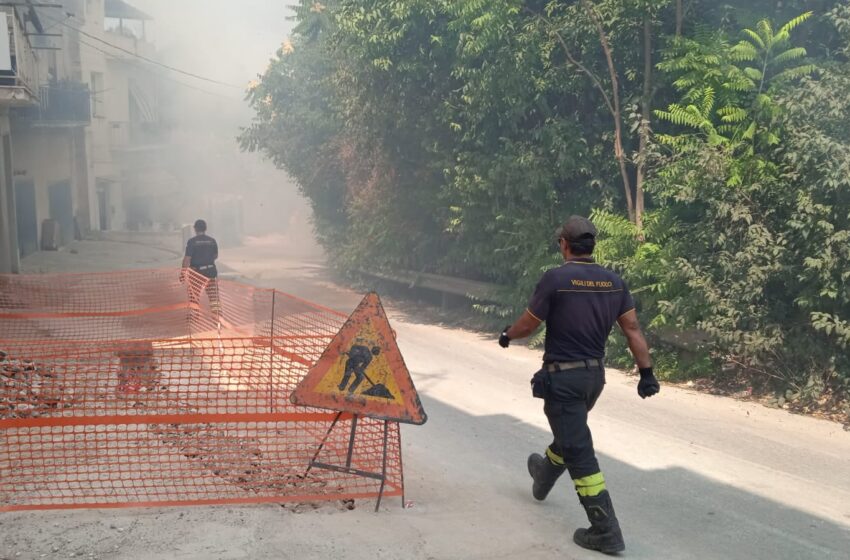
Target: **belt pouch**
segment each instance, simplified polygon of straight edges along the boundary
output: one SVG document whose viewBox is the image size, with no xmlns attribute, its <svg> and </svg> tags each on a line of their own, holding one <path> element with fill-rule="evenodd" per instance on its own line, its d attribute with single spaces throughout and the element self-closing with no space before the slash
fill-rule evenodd
<svg viewBox="0 0 850 560">
<path fill-rule="evenodd" d="M 532 395 L 535 398 L 545 399 L 548 395 L 550 383 L 549 373 L 545 369 L 541 369 L 532 377 L 531 382 Z"/>
</svg>

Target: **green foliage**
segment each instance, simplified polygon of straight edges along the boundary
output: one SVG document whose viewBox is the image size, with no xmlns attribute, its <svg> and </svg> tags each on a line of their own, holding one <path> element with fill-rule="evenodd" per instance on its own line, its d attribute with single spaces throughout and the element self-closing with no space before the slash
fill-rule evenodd
<svg viewBox="0 0 850 560">
<path fill-rule="evenodd" d="M 720 364 L 735 364 L 749 375 L 804 396 L 850 388 L 846 350 L 849 329 L 850 165 L 850 70 L 847 64 L 850 7 L 826 0 L 689 2 L 683 35 L 674 38 L 675 8 L 668 0 L 595 0 L 586 2 L 450 0 L 302 0 L 294 7 L 295 29 L 247 97 L 257 116 L 240 138 L 244 149 L 261 151 L 294 177 L 313 206 L 316 232 L 340 269 L 379 268 L 431 271 L 505 285 L 500 302 L 476 307 L 500 320 L 521 311 L 542 272 L 559 263 L 553 232 L 569 214 L 591 214 L 600 231 L 598 259 L 626 277 L 658 350 L 656 359 L 672 380 L 705 374 Z M 625 173 L 634 186 L 638 168 L 646 170 L 646 208 L 641 229 L 628 220 L 621 171 L 613 151 L 615 118 L 622 131 Z M 643 50 L 647 29 L 655 55 L 646 74 Z M 700 342 L 686 348 L 666 342 L 672 332 Z M 610 75 L 600 32 L 613 58 L 617 86 Z M 613 359 L 627 357 L 622 341 L 613 340 Z M 611 101 L 618 92 L 622 113 L 613 115 Z M 644 119 L 647 96 L 656 110 Z M 650 131 L 651 143 L 640 142 L 643 131 Z"/>
<path fill-rule="evenodd" d="M 660 305 L 661 312 L 684 329 L 695 328 L 711 337 L 712 353 L 767 381 L 798 388 L 842 389 L 842 380 L 850 376 L 843 353 L 847 332 L 846 266 L 847 258 L 847 207 L 834 188 L 847 179 L 828 162 L 846 158 L 845 127 L 837 127 L 834 119 L 844 108 L 845 95 L 838 85 L 847 78 L 845 68 L 837 76 L 825 69 L 819 79 L 802 79 L 814 72 L 813 64 L 805 63 L 806 50 L 791 43 L 791 32 L 811 16 L 806 13 L 774 31 L 768 20 L 743 31 L 743 39 L 723 55 L 718 45 L 728 44 L 722 34 L 708 35 L 705 44 L 674 45 L 663 64 L 684 98 L 656 115 L 676 128 L 656 139 L 666 149 L 655 163 L 660 169 L 649 188 L 682 232 L 662 249 L 674 265 L 666 284 L 672 292 Z M 695 73 L 706 68 L 703 83 Z M 696 55 L 681 51 L 688 46 Z"/>
<path fill-rule="evenodd" d="M 663 274 L 669 263 L 663 249 L 677 234 L 678 224 L 670 220 L 670 215 L 663 211 L 654 211 L 645 216 L 642 239 L 639 237 L 636 226 L 623 216 L 602 210 L 594 210 L 591 215 L 591 219 L 602 235 L 594 254 L 598 261 L 623 275 L 631 287 L 631 292 L 635 295 L 645 322 L 651 328 L 666 325 L 667 317 L 659 311 L 660 305 L 669 294 L 670 287 Z"/>
<path fill-rule="evenodd" d="M 298 22 L 294 28 L 293 33 L 309 42 L 315 42 L 322 36 L 330 33 L 334 30 L 333 13 L 338 3 L 336 0 L 327 0 L 323 2 L 318 0 L 300 0 L 300 4 L 289 6 L 294 13 L 289 19 Z"/>
<path fill-rule="evenodd" d="M 659 69 L 674 76 L 673 86 L 682 93 L 682 101 L 671 104 L 666 111 L 656 111 L 656 116 L 664 121 L 699 132 L 711 145 L 729 147 L 733 143 L 753 156 L 759 146 L 775 146 L 780 142 L 774 127 L 777 113 L 773 100 L 773 92 L 814 72 L 815 66 L 809 63 L 797 64 L 807 56 L 806 48 L 791 46 L 791 32 L 811 17 L 812 13 L 808 12 L 791 20 L 774 33 L 770 20 L 760 20 L 754 29 L 742 29 L 742 40 L 731 46 L 723 31 L 702 32 L 692 39 L 677 39 L 665 54 L 665 60 L 658 65 Z M 689 137 L 680 135 L 660 135 L 657 140 L 677 150 Z"/>
<path fill-rule="evenodd" d="M 755 30 L 743 29 L 744 38 L 731 49 L 730 56 L 731 60 L 745 65 L 740 71 L 750 81 L 748 91 L 756 91 L 756 100 L 760 101 L 760 95 L 768 89 L 768 83 L 772 88 L 780 87 L 811 74 L 816 69 L 813 64 L 790 65 L 804 59 L 807 55 L 806 48 L 790 46 L 791 32 L 811 17 L 813 12 L 808 12 L 791 19 L 775 33 L 769 20 L 760 20 Z"/>
</svg>

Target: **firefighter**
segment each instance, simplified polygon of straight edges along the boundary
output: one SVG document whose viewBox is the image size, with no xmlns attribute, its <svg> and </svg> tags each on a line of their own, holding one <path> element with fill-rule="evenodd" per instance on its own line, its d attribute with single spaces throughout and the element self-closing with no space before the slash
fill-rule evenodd
<svg viewBox="0 0 850 560">
<path fill-rule="evenodd" d="M 202 219 L 197 219 L 194 224 L 195 237 L 191 238 L 187 243 L 185 254 L 180 275 L 181 282 L 185 280 L 187 275 L 186 271 L 189 267 L 206 279 L 202 282 L 189 281 L 189 294 L 190 304 L 199 305 L 201 291 L 205 290 L 209 298 L 211 311 L 216 318 L 220 316 L 221 309 L 217 279 L 217 270 L 215 262 L 218 257 L 218 246 L 216 240 L 206 234 L 208 224 Z"/>
<path fill-rule="evenodd" d="M 632 297 L 622 279 L 616 274 L 595 263 L 592 257 L 596 242 L 597 230 L 588 219 L 572 215 L 559 231 L 558 244 L 565 262 L 562 266 L 548 271 L 540 279 L 526 311 L 513 325 L 505 328 L 499 339 L 500 346 L 507 348 L 511 341 L 531 335 L 542 322 L 546 323 L 545 349 L 542 368 L 531 378 L 533 396 L 544 399 L 544 410 L 553 435 L 553 441 L 543 454 L 531 454 L 526 465 L 533 480 L 532 492 L 535 499 L 543 501 L 560 476 L 568 471 L 591 526 L 575 530 L 574 541 L 581 547 L 606 553 L 615 553 L 625 550 L 625 544 L 606 484 L 595 454 L 587 419 L 605 384 L 604 358 L 606 341 L 615 323 L 622 329 L 640 372 L 637 392 L 642 399 L 657 394 L 661 388 L 654 375 L 647 343 L 641 331 Z"/>
</svg>

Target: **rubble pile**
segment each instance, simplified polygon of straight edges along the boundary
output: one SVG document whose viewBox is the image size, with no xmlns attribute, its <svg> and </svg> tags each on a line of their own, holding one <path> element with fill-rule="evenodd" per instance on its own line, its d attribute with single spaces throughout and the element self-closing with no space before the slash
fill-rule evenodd
<svg viewBox="0 0 850 560">
<path fill-rule="evenodd" d="M 309 489 L 311 493 L 328 493 L 327 482 L 300 463 L 293 471 L 292 465 L 286 465 L 278 454 L 273 452 L 270 457 L 266 457 L 261 448 L 261 440 L 256 437 L 237 436 L 212 424 L 168 424 L 164 425 L 149 425 L 149 429 L 165 444 L 177 449 L 184 456 L 200 463 L 206 470 L 236 486 L 258 494 L 272 492 L 288 494 L 297 488 L 302 490 Z"/>
<path fill-rule="evenodd" d="M 26 359 L 21 359 L 10 356 L 7 352 L 0 350 L 0 419 L 36 417 L 48 414 L 70 405 L 70 395 L 53 369 L 45 365 Z"/>
</svg>

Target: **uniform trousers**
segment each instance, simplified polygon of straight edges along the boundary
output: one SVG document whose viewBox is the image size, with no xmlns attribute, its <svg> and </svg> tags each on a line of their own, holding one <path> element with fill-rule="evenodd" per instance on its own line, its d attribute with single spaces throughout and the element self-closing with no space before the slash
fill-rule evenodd
<svg viewBox="0 0 850 560">
<path fill-rule="evenodd" d="M 582 368 L 552 372 L 542 372 L 548 384 L 544 401 L 544 411 L 549 423 L 554 439 L 550 447 L 550 451 L 561 457 L 573 480 L 579 479 L 601 472 L 595 454 L 591 433 L 587 423 L 589 411 L 593 408 L 605 385 L 605 370 L 598 368 Z"/>
<path fill-rule="evenodd" d="M 209 299 L 211 311 L 217 315 L 221 312 L 221 305 L 219 291 L 218 281 L 217 277 L 210 277 L 201 272 L 200 273 L 205 279 L 205 281 L 197 282 L 190 281 L 188 286 L 189 296 L 189 302 L 199 306 L 202 292 L 206 292 Z"/>
</svg>

